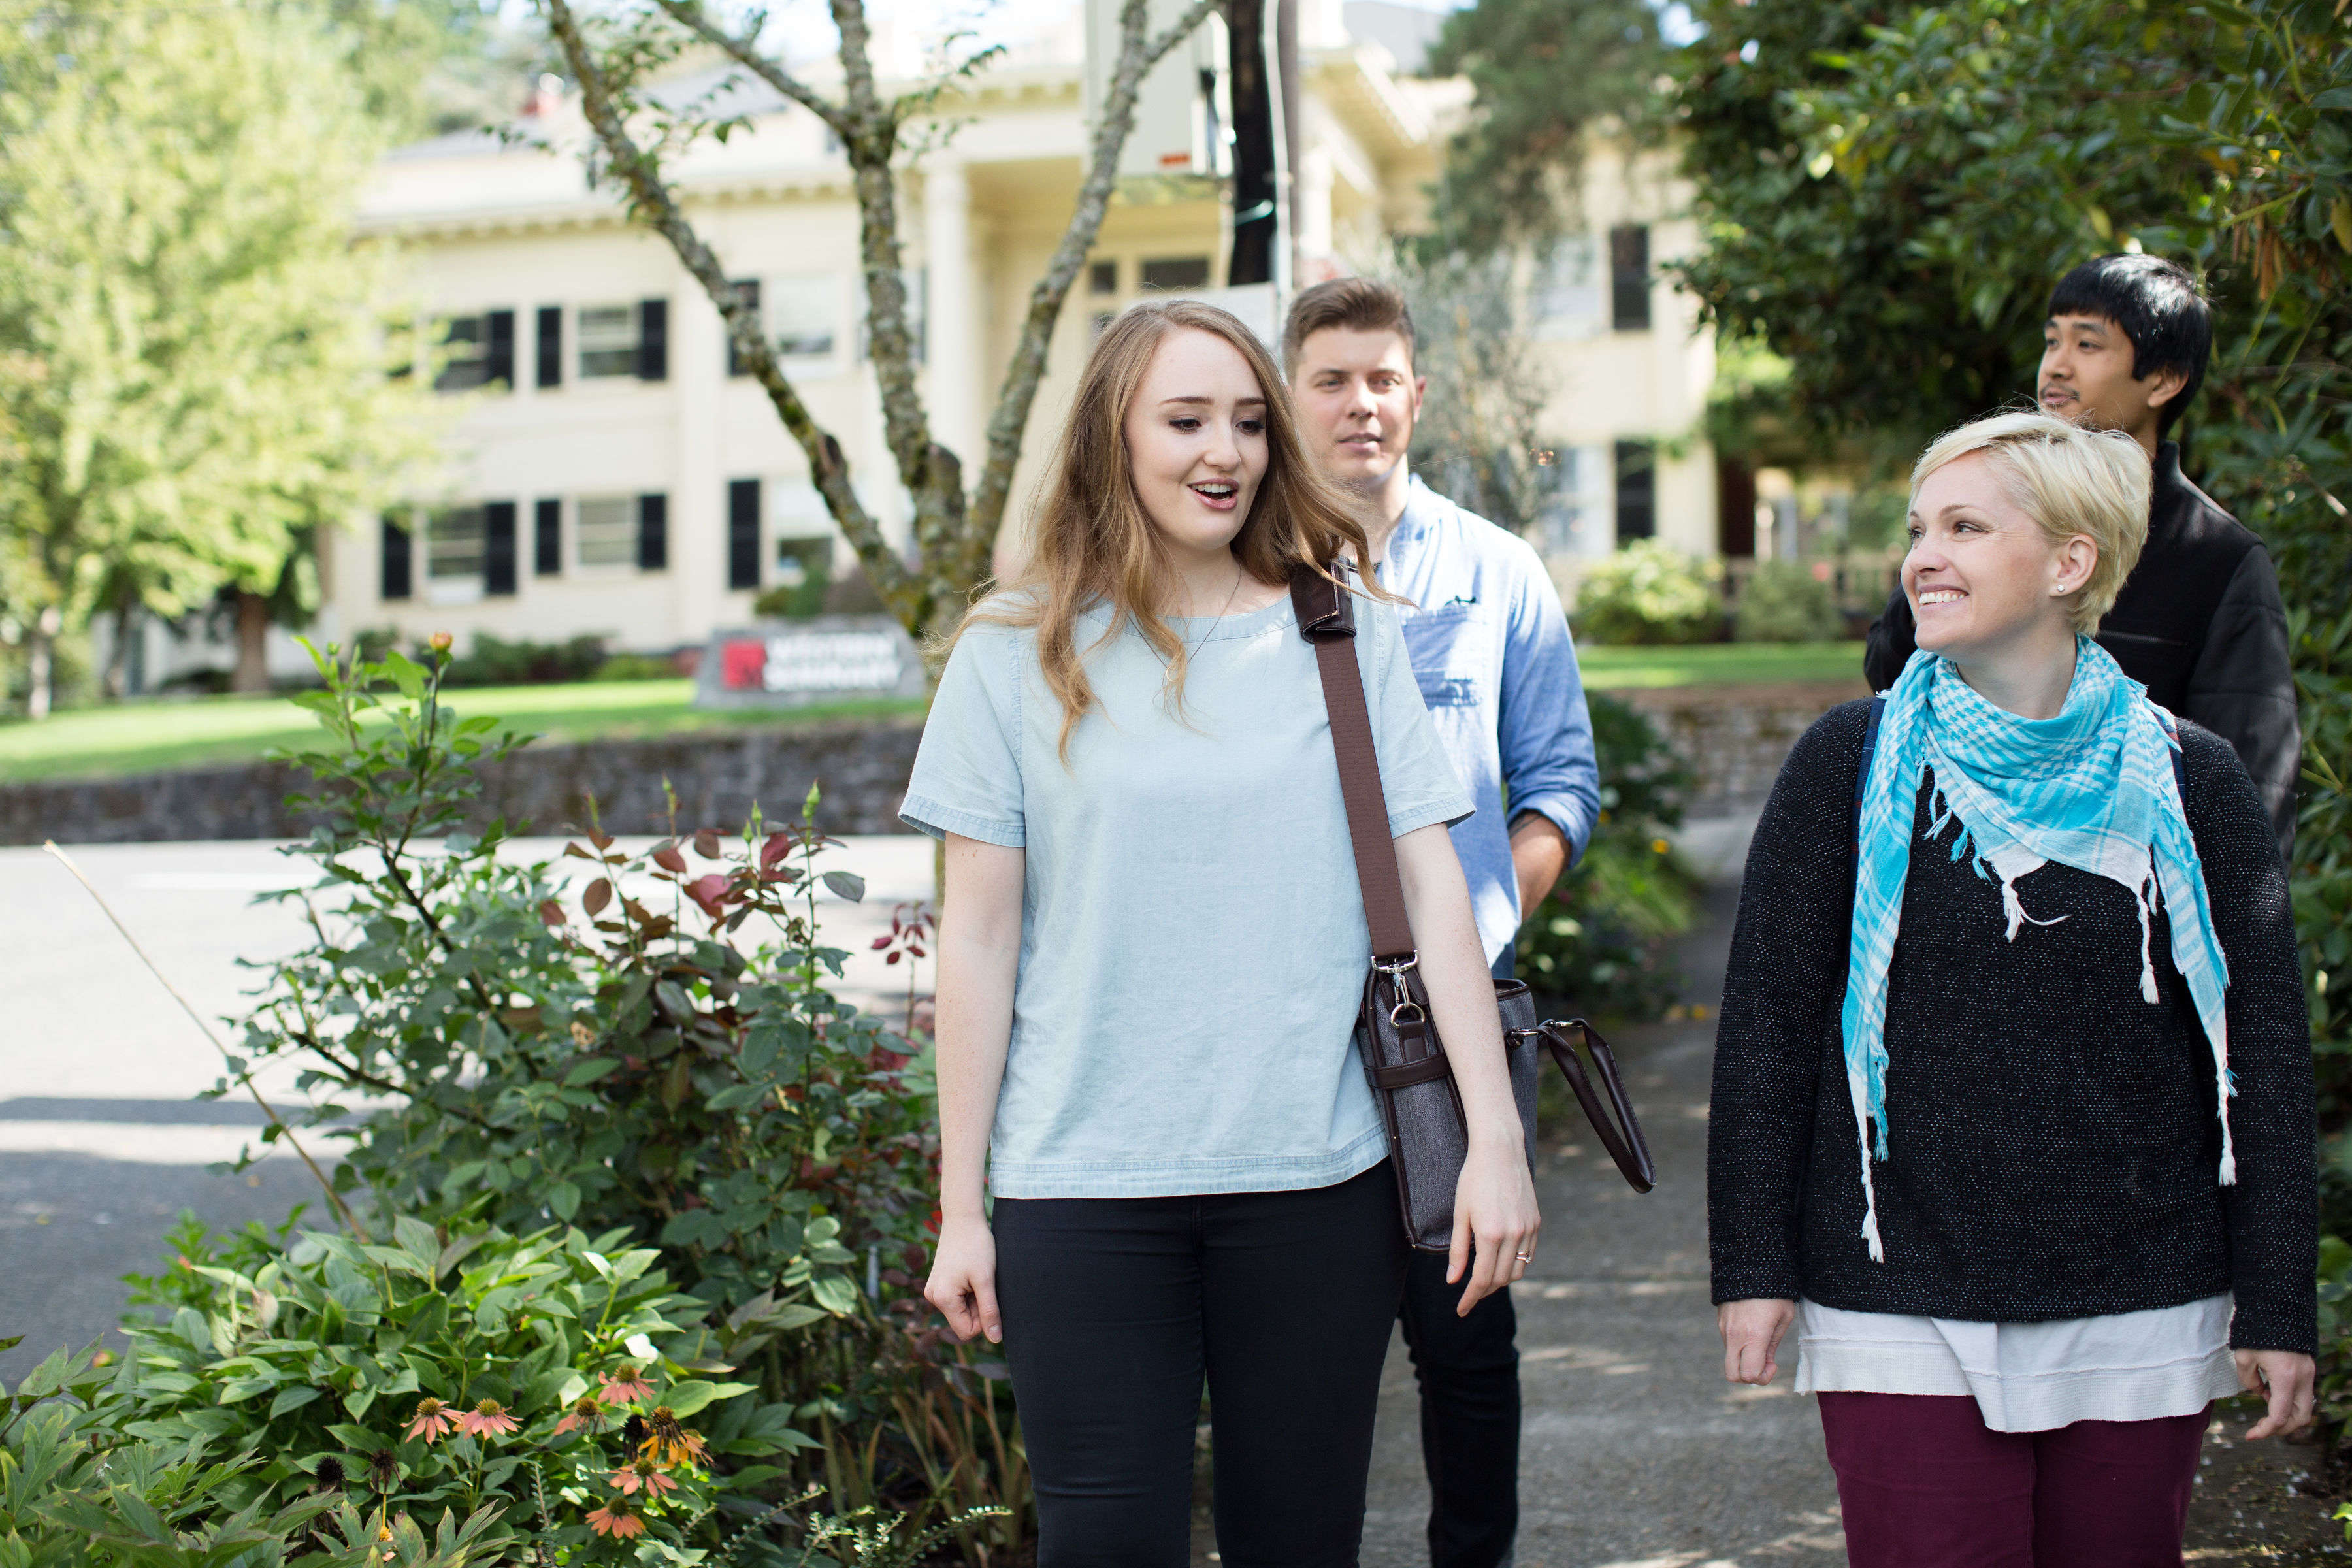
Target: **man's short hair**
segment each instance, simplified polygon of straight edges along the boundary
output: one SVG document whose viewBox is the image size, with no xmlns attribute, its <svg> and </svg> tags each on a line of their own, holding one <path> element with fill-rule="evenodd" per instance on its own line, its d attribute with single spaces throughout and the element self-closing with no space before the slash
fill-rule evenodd
<svg viewBox="0 0 2352 1568">
<path fill-rule="evenodd" d="M 1415 333 L 1404 296 L 1395 285 L 1372 278 L 1352 277 L 1316 284 L 1295 298 L 1287 315 L 1281 345 L 1285 374 L 1295 376 L 1303 344 L 1314 332 L 1333 328 L 1369 331 L 1393 331 L 1402 338 L 1410 368 L 1415 350 Z"/>
<path fill-rule="evenodd" d="M 2212 331 L 2210 308 L 2194 278 L 2179 265 L 2148 254 L 2121 254 L 2101 257 L 2077 266 L 2059 281 L 2051 299 L 2048 316 L 2074 315 L 2099 317 L 2117 324 L 2134 347 L 2133 377 L 2141 380 L 2166 370 L 2179 370 L 2185 378 L 2181 392 L 2158 410 L 2160 435 L 2183 413 L 2200 387 L 2210 352 Z"/>
</svg>

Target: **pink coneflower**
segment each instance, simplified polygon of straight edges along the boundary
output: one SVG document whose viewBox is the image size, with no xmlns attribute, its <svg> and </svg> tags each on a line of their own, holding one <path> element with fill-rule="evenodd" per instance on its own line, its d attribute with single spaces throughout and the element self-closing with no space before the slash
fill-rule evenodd
<svg viewBox="0 0 2352 1568">
<path fill-rule="evenodd" d="M 634 1363 L 623 1363 L 615 1373 L 600 1374 L 601 1384 L 596 1397 L 610 1405 L 620 1405 L 653 1397 L 653 1388 L 645 1379 L 641 1369 Z"/>
<path fill-rule="evenodd" d="M 608 1485 L 617 1489 L 625 1496 L 632 1495 L 642 1487 L 650 1500 L 676 1488 L 677 1484 L 648 1458 L 640 1458 L 614 1471 L 608 1479 Z"/>
<path fill-rule="evenodd" d="M 605 1422 L 603 1407 L 594 1396 L 582 1396 L 558 1423 L 553 1431 L 553 1436 L 560 1436 L 574 1429 L 583 1429 L 593 1432 L 602 1430 Z"/>
<path fill-rule="evenodd" d="M 405 1436 L 410 1439 L 421 1437 L 429 1444 L 458 1426 L 458 1416 L 443 1402 L 434 1397 L 425 1397 L 419 1401 Z"/>
<path fill-rule="evenodd" d="M 617 1539 L 629 1539 L 645 1533 L 646 1524 L 637 1515 L 615 1504 L 608 1504 L 587 1514 L 588 1523 L 594 1533 Z"/>
<path fill-rule="evenodd" d="M 664 1468 L 683 1462 L 702 1463 L 708 1458 L 704 1441 L 699 1435 L 683 1426 L 678 1417 L 667 1406 L 659 1406 L 646 1419 L 646 1436 L 640 1447 L 641 1458 Z"/>
<path fill-rule="evenodd" d="M 509 1434 L 517 1430 L 520 1423 L 498 1401 L 486 1399 L 478 1404 L 473 1411 L 461 1414 L 456 1420 L 459 1429 L 477 1437 L 487 1437 Z"/>
</svg>

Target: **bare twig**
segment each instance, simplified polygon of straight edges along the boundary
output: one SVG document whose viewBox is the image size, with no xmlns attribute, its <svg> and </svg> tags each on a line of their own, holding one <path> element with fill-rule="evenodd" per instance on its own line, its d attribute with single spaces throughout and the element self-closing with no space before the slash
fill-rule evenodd
<svg viewBox="0 0 2352 1568">
<path fill-rule="evenodd" d="M 582 92 L 583 110 L 627 196 L 630 212 L 666 240 L 720 312 L 740 362 L 759 383 L 810 465 L 811 479 L 858 554 L 877 592 L 903 622 L 920 606 L 918 588 L 852 488 L 848 463 L 836 437 L 818 426 L 777 363 L 755 310 L 740 298 L 719 261 L 689 224 L 661 174 L 658 161 L 631 136 L 614 85 L 602 69 L 567 0 L 543 0 L 550 27 Z"/>
<path fill-rule="evenodd" d="M 44 848 L 79 881 L 131 947 L 206 1037 L 284 1141 L 306 1164 L 350 1233 L 364 1244 L 370 1239 L 330 1181 L 296 1138 L 292 1129 L 257 1090 L 248 1070 L 236 1068 L 233 1057 L 203 1017 L 169 980 L 82 871 L 54 841 L 45 841 Z"/>
</svg>

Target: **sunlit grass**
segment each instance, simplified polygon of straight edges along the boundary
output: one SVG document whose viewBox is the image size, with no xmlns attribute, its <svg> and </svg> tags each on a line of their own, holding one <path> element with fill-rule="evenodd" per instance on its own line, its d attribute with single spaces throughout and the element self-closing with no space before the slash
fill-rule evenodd
<svg viewBox="0 0 2352 1568">
<path fill-rule="evenodd" d="M 1779 682 L 1862 681 L 1863 643 L 1850 641 L 1811 644 L 1728 643 L 1675 647 L 1579 647 L 1578 653 L 1586 685 L 1597 689 L 1654 689 L 1692 686 Z"/>
<path fill-rule="evenodd" d="M 0 781 L 100 777 L 257 760 L 277 747 L 306 745 L 325 736 L 311 715 L 282 698 L 205 697 L 132 701 L 66 712 L 38 722 L 18 720 L 0 722 Z M 692 707 L 693 681 L 676 679 L 457 689 L 446 693 L 448 705 L 462 715 L 494 713 L 512 728 L 558 742 L 666 735 L 721 729 L 793 727 L 834 720 L 919 713 L 920 701 L 869 699 L 788 710 L 698 710 Z"/>
</svg>

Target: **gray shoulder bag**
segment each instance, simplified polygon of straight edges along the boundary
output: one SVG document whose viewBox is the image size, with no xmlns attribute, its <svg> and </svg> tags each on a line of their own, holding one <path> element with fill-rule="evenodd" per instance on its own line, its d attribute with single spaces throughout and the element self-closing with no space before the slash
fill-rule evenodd
<svg viewBox="0 0 2352 1568">
<path fill-rule="evenodd" d="M 1383 1120 L 1408 1241 L 1419 1250 L 1443 1252 L 1451 1248 L 1455 1190 L 1467 1151 L 1466 1121 L 1444 1047 L 1436 1031 L 1410 928 L 1353 638 L 1352 595 L 1344 586 L 1306 567 L 1292 578 L 1291 594 L 1300 633 L 1316 652 L 1373 953 L 1353 1038 Z M 1557 1061 L 1602 1143 L 1635 1192 L 1654 1187 L 1654 1169 L 1609 1047 L 1584 1019 L 1538 1021 L 1533 995 L 1523 981 L 1496 981 L 1512 1089 L 1533 1164 L 1538 1046 Z M 1580 1037 L 1593 1064 L 1589 1077 L 1570 1041 Z M 1606 1090 L 1612 1117 L 1593 1089 L 1594 1077 Z"/>
</svg>

